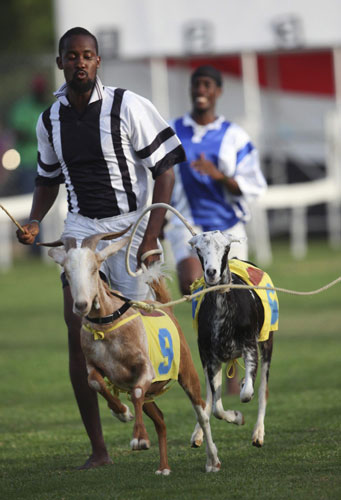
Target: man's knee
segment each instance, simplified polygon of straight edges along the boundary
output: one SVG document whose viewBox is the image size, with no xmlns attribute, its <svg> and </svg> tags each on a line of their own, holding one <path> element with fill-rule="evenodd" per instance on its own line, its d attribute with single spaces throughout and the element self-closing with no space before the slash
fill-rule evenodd
<svg viewBox="0 0 341 500">
<path fill-rule="evenodd" d="M 194 257 L 190 257 L 179 262 L 177 266 L 177 271 L 180 289 L 182 294 L 186 295 L 190 294 L 190 286 L 194 281 L 202 276 L 202 268 L 199 259 Z"/>
</svg>

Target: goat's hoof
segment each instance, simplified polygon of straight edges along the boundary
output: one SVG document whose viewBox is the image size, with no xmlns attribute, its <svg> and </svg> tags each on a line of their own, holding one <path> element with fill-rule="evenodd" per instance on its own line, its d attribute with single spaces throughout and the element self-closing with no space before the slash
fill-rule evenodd
<svg viewBox="0 0 341 500">
<path fill-rule="evenodd" d="M 263 446 L 263 442 L 261 442 L 261 441 L 257 439 L 252 441 L 252 445 L 258 448 L 260 448 Z"/>
<path fill-rule="evenodd" d="M 254 391 L 244 391 L 242 390 L 240 394 L 240 401 L 243 403 L 247 403 L 251 401 L 253 399 L 254 395 Z"/>
<path fill-rule="evenodd" d="M 261 427 L 256 427 L 252 435 L 252 445 L 256 447 L 260 448 L 263 446 L 264 442 L 264 436 L 265 434 L 264 430 L 264 426 L 259 426 Z"/>
<path fill-rule="evenodd" d="M 194 448 L 199 448 L 202 444 L 203 441 L 198 439 L 197 439 L 193 441 L 191 441 L 191 447 Z"/>
<path fill-rule="evenodd" d="M 156 471 L 155 472 L 156 475 L 161 475 L 166 476 L 170 475 L 171 471 L 171 470 L 166 468 L 164 469 L 159 470 L 161 469 L 159 469 Z"/>
<path fill-rule="evenodd" d="M 149 441 L 145 439 L 141 439 L 133 438 L 130 443 L 131 449 L 134 451 L 142 450 L 146 450 L 150 448 L 150 441 Z"/>
<path fill-rule="evenodd" d="M 126 423 L 131 421 L 134 419 L 134 415 L 131 412 L 128 406 L 125 405 L 123 406 L 126 406 L 126 411 L 123 413 L 115 413 L 112 409 L 111 411 L 112 415 L 119 420 L 124 423 Z"/>
<path fill-rule="evenodd" d="M 206 465 L 206 472 L 219 472 L 221 468 L 221 464 L 219 461 L 214 465 Z"/>
<path fill-rule="evenodd" d="M 234 411 L 235 415 L 235 421 L 233 423 L 237 425 L 244 425 L 245 423 L 245 419 L 242 413 L 238 411 Z"/>
</svg>

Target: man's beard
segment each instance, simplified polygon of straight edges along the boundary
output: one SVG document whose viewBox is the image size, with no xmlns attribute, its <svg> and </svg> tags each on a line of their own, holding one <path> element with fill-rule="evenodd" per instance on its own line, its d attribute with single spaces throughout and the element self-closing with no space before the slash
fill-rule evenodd
<svg viewBox="0 0 341 500">
<path fill-rule="evenodd" d="M 83 81 L 77 80 L 75 75 L 72 80 L 69 81 L 68 84 L 69 87 L 78 94 L 82 94 L 86 93 L 90 90 L 92 90 L 95 84 L 95 80 L 87 79 L 89 80 Z"/>
</svg>

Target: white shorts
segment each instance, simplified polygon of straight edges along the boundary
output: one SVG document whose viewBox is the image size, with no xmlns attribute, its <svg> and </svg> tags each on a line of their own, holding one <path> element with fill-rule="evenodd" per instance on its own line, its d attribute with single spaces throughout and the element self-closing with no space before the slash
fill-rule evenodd
<svg viewBox="0 0 341 500">
<path fill-rule="evenodd" d="M 119 232 L 125 229 L 130 225 L 134 225 L 141 212 L 141 211 L 115 217 L 100 219 L 93 219 L 85 217 L 81 215 L 68 212 L 67 218 L 64 222 L 64 230 L 61 237 L 72 237 L 76 238 L 78 245 L 86 237 L 98 233 Z M 112 289 L 117 290 L 127 297 L 136 300 L 143 300 L 151 297 L 149 286 L 145 284 L 141 277 L 131 277 L 126 270 L 125 259 L 127 245 L 115 254 L 104 261 L 101 267 L 101 271 L 105 274 Z M 131 248 L 129 264 L 132 271 L 136 271 L 137 262 L 136 255 L 146 229 L 148 219 L 147 215 L 140 223 L 134 238 Z M 118 241 L 119 239 L 114 240 L 102 240 L 98 243 L 97 247 L 98 251 L 104 248 L 114 241 Z M 129 236 L 132 231 L 132 227 L 124 236 Z"/>
<path fill-rule="evenodd" d="M 188 243 L 192 236 L 184 224 L 178 225 L 174 225 L 170 223 L 165 228 L 165 237 L 170 243 L 176 264 L 189 257 L 197 257 L 197 253 Z M 229 259 L 236 257 L 242 260 L 248 260 L 248 249 L 245 225 L 243 222 L 239 222 L 231 228 L 221 231 L 225 234 L 230 234 L 234 236 L 243 238 L 242 243 L 232 243 L 229 255 Z M 199 226 L 192 226 L 195 231 L 199 233 L 203 232 L 203 229 Z"/>
</svg>

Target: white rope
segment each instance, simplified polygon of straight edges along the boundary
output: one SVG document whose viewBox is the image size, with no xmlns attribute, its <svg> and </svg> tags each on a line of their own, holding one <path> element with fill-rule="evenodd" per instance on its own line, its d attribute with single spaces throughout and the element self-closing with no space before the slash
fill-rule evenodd
<svg viewBox="0 0 341 500">
<path fill-rule="evenodd" d="M 129 260 L 132 242 L 135 235 L 138 227 L 141 221 L 146 214 L 150 211 L 156 208 L 165 208 L 171 211 L 177 215 L 187 228 L 193 236 L 196 234 L 193 228 L 183 216 L 173 207 L 165 203 L 155 203 L 146 208 L 142 213 L 135 223 L 130 237 L 130 240 L 127 247 L 125 259 L 126 268 L 129 275 L 133 277 L 137 277 L 143 273 L 143 267 L 137 271 L 133 272 L 130 267 Z M 150 255 L 158 253 L 162 253 L 162 249 L 155 249 L 149 251 L 142 255 L 141 260 L 142 261 Z"/>
<path fill-rule="evenodd" d="M 341 282 L 341 276 L 331 282 L 316 290 L 304 292 L 300 291 L 296 291 L 279 287 L 259 286 L 235 284 L 226 284 L 213 286 L 194 293 L 191 295 L 186 295 L 181 298 L 180 299 L 163 304 L 153 304 L 137 301 L 131 301 L 132 307 L 146 310 L 150 312 L 156 308 L 160 309 L 177 305 L 184 302 L 193 300 L 201 295 L 215 291 L 227 292 L 231 289 L 256 289 L 271 290 L 296 295 L 306 296 L 318 294 L 330 288 L 340 282 Z"/>
<path fill-rule="evenodd" d="M 307 296 L 321 293 L 341 281 L 341 277 L 338 277 L 337 279 L 316 290 L 304 292 L 277 287 L 229 284 L 217 285 L 202 290 L 191 295 L 185 295 L 180 299 L 163 304 L 158 304 L 156 305 L 138 301 L 131 301 L 132 307 L 144 309 L 148 311 L 152 311 L 156 308 L 162 308 L 171 307 L 192 299 L 204 294 L 219 290 L 222 292 L 227 292 L 231 289 L 258 289 L 271 290 L 296 295 Z M 129 259 L 132 242 L 139 225 L 144 216 L 150 211 L 156 208 L 165 208 L 171 210 L 180 219 L 194 237 L 196 233 L 193 228 L 183 216 L 173 207 L 165 203 L 157 203 L 151 205 L 144 210 L 134 225 L 127 248 L 125 262 L 127 271 L 130 276 L 135 277 L 141 275 L 146 268 L 142 262 L 141 268 L 136 272 L 132 271 L 129 264 Z M 142 254 L 141 261 L 145 260 L 150 255 L 158 253 L 162 253 L 162 249 L 154 249 Z"/>
</svg>

